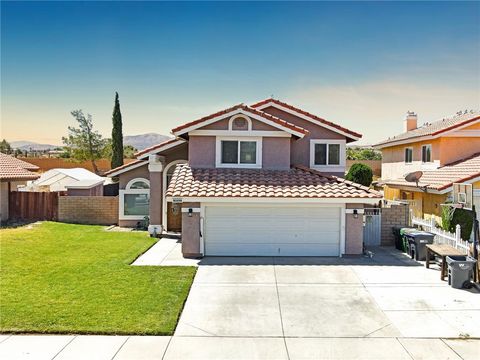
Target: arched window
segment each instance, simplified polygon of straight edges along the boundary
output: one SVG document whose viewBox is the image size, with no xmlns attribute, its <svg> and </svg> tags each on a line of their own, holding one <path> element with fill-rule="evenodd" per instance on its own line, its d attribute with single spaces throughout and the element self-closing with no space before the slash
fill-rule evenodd
<svg viewBox="0 0 480 360">
<path fill-rule="evenodd" d="M 127 190 L 132 189 L 150 189 L 149 181 L 147 179 L 141 178 L 136 178 L 129 181 L 126 187 Z"/>
<path fill-rule="evenodd" d="M 119 190 L 119 218 L 125 220 L 142 220 L 144 217 L 149 215 L 150 181 L 143 178 L 136 178 L 129 181 L 126 186 L 125 190 Z"/>
</svg>

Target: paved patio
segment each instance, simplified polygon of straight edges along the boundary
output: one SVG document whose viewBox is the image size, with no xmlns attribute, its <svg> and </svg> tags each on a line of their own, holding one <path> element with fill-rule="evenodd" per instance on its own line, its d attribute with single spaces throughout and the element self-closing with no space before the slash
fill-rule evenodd
<svg viewBox="0 0 480 360">
<path fill-rule="evenodd" d="M 374 258 L 205 258 L 198 262 L 199 268 L 189 296 L 173 337 L 105 336 L 1 336 L 0 341 L 0 358 L 12 359 L 258 359 L 477 359 L 480 349 L 480 296 L 477 290 L 457 290 L 440 281 L 438 269 L 428 269 L 394 249 L 376 249 Z"/>
</svg>

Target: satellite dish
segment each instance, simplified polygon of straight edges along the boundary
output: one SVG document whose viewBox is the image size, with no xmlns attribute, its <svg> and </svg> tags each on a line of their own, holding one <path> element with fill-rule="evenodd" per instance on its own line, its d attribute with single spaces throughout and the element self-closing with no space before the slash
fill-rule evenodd
<svg viewBox="0 0 480 360">
<path fill-rule="evenodd" d="M 423 175 L 423 172 L 421 171 L 414 171 L 416 172 L 412 172 L 405 175 L 405 177 L 404 177 L 407 182 L 414 182 L 418 184 L 418 183 L 420 179 Z"/>
</svg>

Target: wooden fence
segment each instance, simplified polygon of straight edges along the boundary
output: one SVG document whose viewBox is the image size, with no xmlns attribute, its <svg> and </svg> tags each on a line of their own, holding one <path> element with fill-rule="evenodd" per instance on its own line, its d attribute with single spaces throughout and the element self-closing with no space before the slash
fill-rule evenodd
<svg viewBox="0 0 480 360">
<path fill-rule="evenodd" d="M 13 220 L 52 220 L 54 221 L 58 219 L 58 198 L 60 194 L 57 192 L 24 192 L 12 191 L 9 195 L 9 218 Z"/>
</svg>

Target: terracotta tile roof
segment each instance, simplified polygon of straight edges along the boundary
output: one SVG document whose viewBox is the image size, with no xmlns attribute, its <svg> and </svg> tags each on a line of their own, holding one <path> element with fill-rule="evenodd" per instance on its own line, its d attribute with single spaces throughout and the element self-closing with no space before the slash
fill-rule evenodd
<svg viewBox="0 0 480 360">
<path fill-rule="evenodd" d="M 400 141 L 406 141 L 410 140 L 415 141 L 415 139 L 424 136 L 435 136 L 445 132 L 476 121 L 480 119 L 480 111 L 473 111 L 466 111 L 462 113 L 457 113 L 456 115 L 433 122 L 415 129 L 398 135 L 378 143 L 373 146 L 382 146 Z"/>
<path fill-rule="evenodd" d="M 328 176 L 304 167 L 295 167 L 289 170 L 238 169 L 225 169 L 215 168 L 211 169 L 199 168 L 190 168 L 187 164 L 177 165 L 165 196 L 172 197 L 195 197 L 270 198 L 353 198 L 378 199 L 382 197 L 379 193 L 363 186 L 334 176 Z"/>
<path fill-rule="evenodd" d="M 40 175 L 30 171 L 31 170 L 38 170 L 39 168 L 35 165 L 26 162 L 15 158 L 9 155 L 4 154 L 0 152 L 0 180 L 32 180 L 36 179 L 40 177 Z"/>
<path fill-rule="evenodd" d="M 106 176 L 112 173 L 114 173 L 120 170 L 128 169 L 129 168 L 142 163 L 146 164 L 148 162 L 146 161 L 138 159 L 123 165 L 110 170 L 104 173 L 103 176 Z"/>
<path fill-rule="evenodd" d="M 142 155 L 146 154 L 152 151 L 154 151 L 163 147 L 167 145 L 175 143 L 177 141 L 179 141 L 179 139 L 174 138 L 162 142 L 158 144 L 151 146 L 140 151 L 134 154 L 134 156 L 138 157 Z"/>
<path fill-rule="evenodd" d="M 429 189 L 439 190 L 440 191 L 451 187 L 453 183 L 461 183 L 475 178 L 480 177 L 480 153 L 476 153 L 468 158 L 449 164 L 434 170 L 424 171 L 418 185 L 422 187 L 426 186 Z M 415 187 L 416 184 L 408 182 L 401 178 L 402 179 L 387 180 L 381 181 L 389 186 L 402 186 Z"/>
<path fill-rule="evenodd" d="M 324 124 L 337 129 L 341 131 L 350 134 L 356 138 L 360 138 L 363 136 L 358 133 L 343 127 L 339 125 L 319 117 L 313 114 L 296 107 L 273 98 L 269 98 L 256 103 L 250 106 L 253 108 L 256 108 L 269 103 L 272 102 L 276 104 L 289 109 L 293 111 L 297 112 L 313 119 Z"/>
<path fill-rule="evenodd" d="M 293 124 L 274 116 L 258 110 L 248 106 L 242 103 L 207 116 L 191 122 L 184 124 L 172 129 L 172 132 L 175 133 L 195 125 L 199 125 L 206 121 L 239 109 L 252 114 L 262 117 L 279 125 L 285 127 L 289 129 L 305 135 L 308 134 L 308 130 Z"/>
</svg>

